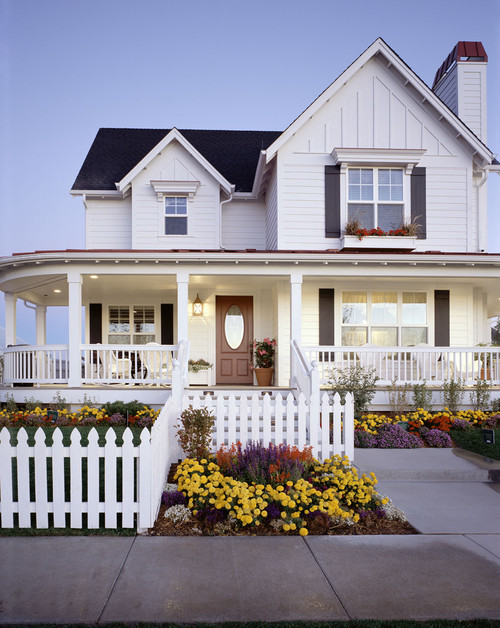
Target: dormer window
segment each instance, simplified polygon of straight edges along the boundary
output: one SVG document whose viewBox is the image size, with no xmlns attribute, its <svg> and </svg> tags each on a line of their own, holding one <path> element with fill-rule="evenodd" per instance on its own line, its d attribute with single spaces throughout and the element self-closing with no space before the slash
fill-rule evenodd
<svg viewBox="0 0 500 628">
<path fill-rule="evenodd" d="M 361 228 L 371 229 L 379 227 L 384 231 L 396 230 L 401 227 L 405 219 L 404 210 L 403 169 L 397 168 L 348 168 L 348 206 L 347 218 L 349 222 L 356 220 Z"/>
<path fill-rule="evenodd" d="M 187 197 L 183 196 L 175 196 L 171 197 L 165 197 L 165 208 L 164 206 L 165 217 L 164 222 L 165 227 L 164 235 L 187 235 L 188 231 L 187 202 Z"/>
</svg>

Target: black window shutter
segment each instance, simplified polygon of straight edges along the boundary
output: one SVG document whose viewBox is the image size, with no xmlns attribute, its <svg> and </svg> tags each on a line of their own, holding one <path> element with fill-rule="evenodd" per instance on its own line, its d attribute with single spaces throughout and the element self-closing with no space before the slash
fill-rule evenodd
<svg viewBox="0 0 500 628">
<path fill-rule="evenodd" d="M 449 290 L 435 290 L 434 306 L 435 308 L 435 346 L 450 346 L 450 295 Z"/>
<path fill-rule="evenodd" d="M 174 343 L 173 313 L 173 304 L 161 304 L 161 345 L 173 345 Z"/>
<path fill-rule="evenodd" d="M 89 340 L 90 344 L 102 344 L 102 303 L 89 303 Z"/>
<path fill-rule="evenodd" d="M 329 165 L 325 167 L 325 236 L 328 238 L 339 238 L 341 235 L 341 223 L 340 218 L 341 214 L 340 207 L 340 165 L 331 166 Z"/>
<path fill-rule="evenodd" d="M 335 336 L 334 332 L 335 328 L 334 321 L 334 289 L 319 289 L 319 346 L 335 346 Z M 334 354 L 330 353 L 330 360 L 334 359 Z M 323 354 L 320 353 L 320 361 L 322 361 Z"/>
<path fill-rule="evenodd" d="M 417 239 L 425 239 L 427 234 L 426 233 L 426 167 L 414 167 L 411 176 L 411 220 L 419 225 Z"/>
</svg>

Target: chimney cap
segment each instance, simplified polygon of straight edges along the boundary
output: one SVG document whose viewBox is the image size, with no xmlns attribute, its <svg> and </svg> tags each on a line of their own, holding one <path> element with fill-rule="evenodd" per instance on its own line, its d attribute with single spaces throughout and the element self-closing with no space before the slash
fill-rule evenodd
<svg viewBox="0 0 500 628">
<path fill-rule="evenodd" d="M 442 64 L 436 73 L 432 88 L 433 90 L 437 84 L 441 79 L 456 62 L 464 61 L 487 62 L 488 58 L 485 50 L 483 44 L 479 42 L 459 41 Z"/>
</svg>

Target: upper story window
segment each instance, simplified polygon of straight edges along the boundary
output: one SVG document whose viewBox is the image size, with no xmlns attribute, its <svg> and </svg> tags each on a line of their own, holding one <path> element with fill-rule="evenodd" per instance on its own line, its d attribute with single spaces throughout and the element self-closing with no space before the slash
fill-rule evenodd
<svg viewBox="0 0 500 628">
<path fill-rule="evenodd" d="M 165 197 L 164 232 L 165 235 L 187 235 L 188 231 L 187 202 L 187 197 L 183 196 L 174 196 L 172 197 Z"/>
<path fill-rule="evenodd" d="M 350 222 L 356 220 L 361 228 L 371 229 L 379 227 L 384 231 L 399 229 L 405 221 L 404 202 L 404 184 L 403 169 L 389 168 L 348 168 L 348 191 L 347 195 L 348 203 L 347 220 Z"/>
</svg>

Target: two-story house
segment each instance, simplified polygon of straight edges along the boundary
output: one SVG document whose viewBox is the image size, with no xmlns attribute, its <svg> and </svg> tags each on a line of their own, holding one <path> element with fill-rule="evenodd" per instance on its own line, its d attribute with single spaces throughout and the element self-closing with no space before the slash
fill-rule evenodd
<svg viewBox="0 0 500 628">
<path fill-rule="evenodd" d="M 36 306 L 37 347 L 11 347 L 5 351 L 4 392 L 25 396 L 19 384 L 47 386 L 52 399 L 54 386 L 64 388 L 66 398 L 80 399 L 86 386 L 97 399 L 116 398 L 116 383 L 130 386 L 130 395 L 158 403 L 165 401 L 174 357 L 186 368 L 188 358 L 212 363 L 203 385 L 243 387 L 255 385 L 250 355 L 251 339 L 276 338 L 277 344 L 274 385 L 306 388 L 304 383 L 314 367 L 325 384 L 331 369 L 357 364 L 376 367 L 381 383 L 427 381 L 438 385 L 447 379 L 460 378 L 471 384 L 480 376 L 500 385 L 498 351 L 476 347 L 490 339 L 488 318 L 500 314 L 500 254 L 487 253 L 487 178 L 500 167 L 486 143 L 486 52 L 480 42 L 459 42 L 439 68 L 430 89 L 381 38 L 376 40 L 311 104 L 283 131 L 230 131 L 170 129 L 99 129 L 70 193 L 81 197 L 85 208 L 86 249 L 20 253 L 0 260 L 0 289 L 5 293 L 7 344 L 16 344 L 16 303 L 20 298 Z M 68 345 L 46 346 L 46 307 L 69 306 Z"/>
</svg>

